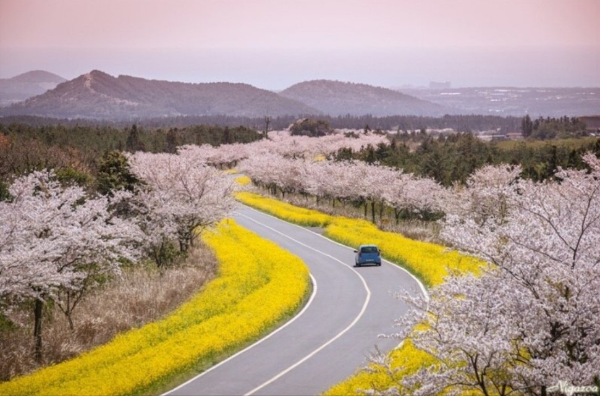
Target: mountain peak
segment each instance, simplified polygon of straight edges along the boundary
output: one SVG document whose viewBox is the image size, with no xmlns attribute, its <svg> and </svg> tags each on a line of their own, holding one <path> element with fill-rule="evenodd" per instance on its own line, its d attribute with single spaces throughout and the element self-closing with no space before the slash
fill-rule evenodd
<svg viewBox="0 0 600 396">
<path fill-rule="evenodd" d="M 86 76 L 89 76 L 93 78 L 115 78 L 109 74 L 99 70 L 95 69 L 86 74 Z"/>
<path fill-rule="evenodd" d="M 28 72 L 6 79 L 0 79 L 0 106 L 8 105 L 12 103 L 18 102 L 43 93 L 50 89 L 54 88 L 59 84 L 67 80 L 57 75 L 41 70 L 36 70 Z"/>
<path fill-rule="evenodd" d="M 40 70 L 34 70 L 16 76 L 10 79 L 17 82 L 28 83 L 55 83 L 57 84 L 66 81 L 64 78 L 52 73 L 46 71 Z"/>
<path fill-rule="evenodd" d="M 443 115 L 445 110 L 442 106 L 407 95 L 390 89 L 359 83 L 354 83 L 329 80 L 314 80 L 298 83 L 279 93 L 283 96 L 300 101 L 308 105 L 319 109 L 332 116 L 345 115 L 349 114 L 358 116 L 368 114 L 375 116 L 406 115 Z"/>
</svg>

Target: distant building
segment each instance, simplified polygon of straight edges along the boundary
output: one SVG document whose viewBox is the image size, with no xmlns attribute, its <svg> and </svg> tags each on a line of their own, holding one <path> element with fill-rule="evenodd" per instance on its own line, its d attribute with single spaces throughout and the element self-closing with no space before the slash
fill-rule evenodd
<svg viewBox="0 0 600 396">
<path fill-rule="evenodd" d="M 432 89 L 447 89 L 451 87 L 451 82 L 437 82 L 431 81 L 429 84 L 429 88 Z"/>
<path fill-rule="evenodd" d="M 521 132 L 508 132 L 506 135 L 509 140 L 521 140 L 525 138 Z"/>
<path fill-rule="evenodd" d="M 496 141 L 507 140 L 507 136 L 505 135 L 496 134 L 494 135 L 477 135 L 478 138 L 483 141 L 486 142 Z"/>
<path fill-rule="evenodd" d="M 493 129 L 495 130 L 482 131 L 480 132 L 476 135 L 480 140 L 488 142 L 492 141 L 507 140 L 507 135 L 502 132 L 498 129 Z"/>
</svg>

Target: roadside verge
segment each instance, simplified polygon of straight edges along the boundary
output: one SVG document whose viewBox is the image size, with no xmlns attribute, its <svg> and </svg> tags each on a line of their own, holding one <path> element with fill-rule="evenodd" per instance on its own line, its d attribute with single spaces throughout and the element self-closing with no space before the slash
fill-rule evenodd
<svg viewBox="0 0 600 396">
<path fill-rule="evenodd" d="M 311 288 L 308 268 L 299 258 L 238 225 L 231 220 L 225 220 L 214 231 L 204 233 L 202 238 L 214 251 L 219 263 L 218 276 L 193 298 L 163 320 L 120 334 L 111 342 L 73 359 L 0 384 L 0 395 L 127 395 L 158 393 L 165 390 L 172 384 L 207 368 L 268 333 L 297 312 L 308 298 Z M 278 299 L 268 298 L 276 294 Z"/>
</svg>

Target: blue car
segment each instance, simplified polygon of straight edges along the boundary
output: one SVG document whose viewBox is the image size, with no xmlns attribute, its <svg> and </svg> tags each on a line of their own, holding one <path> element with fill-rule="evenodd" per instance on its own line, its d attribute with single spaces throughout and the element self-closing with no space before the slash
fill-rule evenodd
<svg viewBox="0 0 600 396">
<path fill-rule="evenodd" d="M 366 264 L 371 264 L 377 266 L 381 266 L 381 253 L 378 247 L 374 245 L 361 245 L 358 249 L 353 251 L 356 253 L 355 264 L 358 268 L 359 267 Z"/>
</svg>

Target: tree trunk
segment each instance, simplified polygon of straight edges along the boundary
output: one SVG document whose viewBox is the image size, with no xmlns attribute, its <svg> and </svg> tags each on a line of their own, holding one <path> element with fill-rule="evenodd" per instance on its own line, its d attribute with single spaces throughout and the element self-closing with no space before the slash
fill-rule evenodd
<svg viewBox="0 0 600 396">
<path fill-rule="evenodd" d="M 72 318 L 72 314 L 71 312 L 67 315 L 66 315 L 68 320 L 69 326 L 70 331 L 74 331 L 74 324 Z"/>
<path fill-rule="evenodd" d="M 373 225 L 374 224 L 376 223 L 375 212 L 375 201 L 372 201 L 371 204 L 372 221 Z"/>
<path fill-rule="evenodd" d="M 34 330 L 35 348 L 34 353 L 36 361 L 40 362 L 42 359 L 42 323 L 44 302 L 38 298 L 35 300 L 34 313 Z"/>
<path fill-rule="evenodd" d="M 71 299 L 71 293 L 67 291 L 67 298 L 65 314 L 68 320 L 69 325 L 69 329 L 74 332 L 74 324 L 72 318 Z"/>
</svg>

